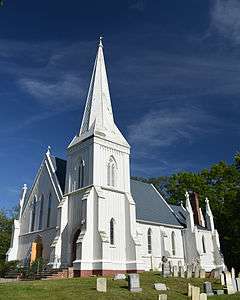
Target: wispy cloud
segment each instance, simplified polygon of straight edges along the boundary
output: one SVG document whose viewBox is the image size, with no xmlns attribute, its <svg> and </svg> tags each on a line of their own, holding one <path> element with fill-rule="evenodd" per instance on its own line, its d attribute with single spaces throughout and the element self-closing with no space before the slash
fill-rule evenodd
<svg viewBox="0 0 240 300">
<path fill-rule="evenodd" d="M 146 3 L 146 0 L 129 0 L 128 3 L 128 8 L 131 10 L 137 11 L 141 12 L 144 11 Z"/>
<path fill-rule="evenodd" d="M 47 42 L 46 41 L 37 43 L 20 41 L 4 40 L 0 40 L 0 76 L 7 76 L 12 78 L 12 82 L 24 92 L 32 97 L 32 101 L 36 101 L 48 107 L 54 104 L 66 109 L 79 103 L 86 91 L 86 78 L 81 71 L 86 62 L 87 50 L 89 50 L 89 42 L 62 43 L 53 41 Z"/>
<path fill-rule="evenodd" d="M 52 82 L 45 81 L 37 79 L 25 78 L 19 79 L 18 83 L 23 90 L 27 92 L 31 95 L 38 101 L 43 104 L 48 106 L 52 106 L 54 105 L 57 110 L 62 110 L 71 107 L 76 106 L 77 103 L 80 103 L 80 99 L 85 93 L 82 88 L 81 79 L 75 75 L 67 74 L 59 78 L 58 78 Z"/>
<path fill-rule="evenodd" d="M 215 118 L 197 107 L 184 107 L 176 110 L 168 110 L 150 111 L 139 120 L 128 127 L 129 137 L 130 142 L 137 147 L 159 147 L 157 148 L 167 147 L 179 142 L 184 142 L 191 143 L 193 138 L 202 134 L 207 130 L 203 125 L 207 124 L 211 125 L 216 122 Z"/>
<path fill-rule="evenodd" d="M 211 20 L 210 25 L 210 30 L 215 30 L 222 35 L 222 36 L 238 45 L 240 44 L 240 1 L 238 0 L 213 0 L 213 4 L 210 13 Z"/>
</svg>

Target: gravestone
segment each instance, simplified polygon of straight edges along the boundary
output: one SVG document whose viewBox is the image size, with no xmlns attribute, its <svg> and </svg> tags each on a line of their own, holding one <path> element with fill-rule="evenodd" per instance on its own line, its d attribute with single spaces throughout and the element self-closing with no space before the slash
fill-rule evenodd
<svg viewBox="0 0 240 300">
<path fill-rule="evenodd" d="M 180 266 L 179 269 L 179 276 L 183 278 L 185 277 L 184 267 L 182 266 Z"/>
<path fill-rule="evenodd" d="M 220 279 L 220 275 L 223 271 L 223 268 L 221 267 L 219 268 L 217 268 L 213 270 L 213 277 L 216 279 Z"/>
<path fill-rule="evenodd" d="M 162 283 L 155 283 L 154 286 L 155 289 L 159 291 L 166 291 L 167 289 L 166 284 Z"/>
<path fill-rule="evenodd" d="M 189 278 L 192 278 L 192 266 L 187 266 L 187 276 L 185 277 Z"/>
<path fill-rule="evenodd" d="M 191 297 L 192 295 L 192 286 L 189 282 L 188 284 L 188 297 Z"/>
<path fill-rule="evenodd" d="M 198 287 L 192 286 L 192 292 L 191 299 L 194 300 L 199 300 L 200 296 L 200 288 Z"/>
<path fill-rule="evenodd" d="M 227 294 L 234 294 L 235 292 L 234 287 L 233 289 L 232 277 L 230 272 L 229 271 L 225 271 L 227 272 L 224 272 L 225 276 L 225 280 L 227 288 Z"/>
<path fill-rule="evenodd" d="M 121 273 L 118 274 L 117 273 L 114 277 L 114 280 L 125 280 L 126 279 L 126 275 Z"/>
<path fill-rule="evenodd" d="M 223 295 L 224 294 L 224 290 L 220 289 L 221 290 L 215 290 L 214 293 L 219 296 L 219 295 Z"/>
<path fill-rule="evenodd" d="M 235 270 L 232 266 L 231 270 L 231 274 L 232 278 L 235 278 Z"/>
<path fill-rule="evenodd" d="M 207 294 L 205 293 L 201 293 L 199 299 L 200 300 L 207 300 Z"/>
<path fill-rule="evenodd" d="M 240 292 L 240 278 L 236 278 L 236 281 L 237 291 Z"/>
<path fill-rule="evenodd" d="M 207 296 L 211 296 L 214 295 L 211 282 L 205 282 L 203 284 L 203 288 L 205 294 L 206 292 Z"/>
<path fill-rule="evenodd" d="M 173 268 L 173 277 L 178 277 L 178 266 L 173 266 L 172 270 Z"/>
<path fill-rule="evenodd" d="M 105 278 L 97 278 L 97 291 L 100 292 L 106 292 L 107 290 L 107 279 Z"/>
<path fill-rule="evenodd" d="M 204 269 L 200 269 L 200 278 L 205 278 L 206 277 L 206 273 Z"/>
<path fill-rule="evenodd" d="M 236 278 L 232 278 L 232 285 L 235 292 L 237 292 L 237 289 Z"/>
<path fill-rule="evenodd" d="M 128 275 L 128 289 L 132 292 L 141 292 L 142 290 L 142 288 L 140 288 L 140 281 L 139 274 L 135 273 L 133 273 Z"/>
<path fill-rule="evenodd" d="M 162 294 L 158 296 L 160 297 L 157 299 L 162 300 L 167 300 L 167 295 L 166 294 Z"/>
<path fill-rule="evenodd" d="M 162 276 L 165 277 L 169 277 L 171 274 L 170 266 L 168 262 L 163 262 L 162 267 Z"/>
<path fill-rule="evenodd" d="M 196 265 L 194 275 L 195 278 L 199 278 L 200 274 L 200 270 L 199 265 Z"/>
<path fill-rule="evenodd" d="M 226 283 L 225 281 L 225 277 L 224 273 L 221 273 L 220 278 L 221 284 L 223 287 Z"/>
</svg>

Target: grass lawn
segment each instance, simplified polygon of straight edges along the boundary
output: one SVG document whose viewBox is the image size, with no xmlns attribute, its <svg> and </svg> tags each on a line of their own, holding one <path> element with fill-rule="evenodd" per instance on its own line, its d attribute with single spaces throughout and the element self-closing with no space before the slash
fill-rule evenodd
<svg viewBox="0 0 240 300">
<path fill-rule="evenodd" d="M 159 292 L 153 289 L 153 283 L 159 282 L 166 283 L 170 290 L 167 292 L 168 296 L 168 300 L 184 300 L 189 299 L 187 296 L 187 283 L 189 282 L 194 285 L 202 287 L 202 283 L 207 280 L 201 279 L 164 278 L 160 277 L 159 273 L 155 272 L 146 272 L 141 275 L 141 286 L 143 289 L 143 293 L 132 293 L 127 290 L 127 281 L 114 281 L 110 278 L 108 278 L 108 289 L 107 293 L 100 293 L 96 291 L 96 278 L 82 278 L 64 279 L 44 281 L 37 281 L 13 283 L 4 284 L 0 284 L 0 299 L 19 300 L 69 300 L 87 300 L 92 299 L 96 300 L 105 299 L 118 300 L 132 299 L 157 300 Z M 240 293 L 234 295 L 214 296 L 209 298 L 213 300 L 216 299 L 222 300 L 227 299 L 240 300 Z M 220 287 L 219 281 L 211 280 L 214 288 Z"/>
</svg>

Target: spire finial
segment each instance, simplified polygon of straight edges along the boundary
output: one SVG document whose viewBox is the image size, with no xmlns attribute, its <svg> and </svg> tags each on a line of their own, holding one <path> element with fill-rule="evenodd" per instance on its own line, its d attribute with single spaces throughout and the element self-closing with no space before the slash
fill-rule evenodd
<svg viewBox="0 0 240 300">
<path fill-rule="evenodd" d="M 47 153 L 45 154 L 50 155 L 51 155 L 51 146 L 49 145 L 47 149 Z"/>
<path fill-rule="evenodd" d="M 103 47 L 103 36 L 100 36 L 99 39 L 99 47 Z"/>
</svg>

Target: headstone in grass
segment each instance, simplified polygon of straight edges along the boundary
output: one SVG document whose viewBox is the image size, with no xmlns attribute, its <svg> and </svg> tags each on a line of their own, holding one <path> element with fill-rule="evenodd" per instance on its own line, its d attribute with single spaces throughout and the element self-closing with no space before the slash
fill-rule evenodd
<svg viewBox="0 0 240 300">
<path fill-rule="evenodd" d="M 160 294 L 158 298 L 158 300 L 167 300 L 167 295 L 165 294 Z"/>
<path fill-rule="evenodd" d="M 188 284 L 188 297 L 191 297 L 192 295 L 192 286 L 189 282 Z"/>
<path fill-rule="evenodd" d="M 174 265 L 172 269 L 173 269 L 173 277 L 178 277 L 178 266 Z"/>
<path fill-rule="evenodd" d="M 114 276 L 114 280 L 125 280 L 126 279 L 126 275 L 122 273 L 118 273 L 120 274 L 117 274 Z"/>
<path fill-rule="evenodd" d="M 229 271 L 225 271 L 227 272 L 224 272 L 225 276 L 225 280 L 227 289 L 227 294 L 234 294 L 235 292 L 234 288 L 233 287 L 232 277 L 230 272 Z"/>
<path fill-rule="evenodd" d="M 201 293 L 199 299 L 200 300 L 207 300 L 207 294 L 205 293 Z"/>
<path fill-rule="evenodd" d="M 139 274 L 135 273 L 133 273 L 128 275 L 128 289 L 132 292 L 141 292 L 142 290 L 142 288 L 140 286 L 140 279 Z"/>
<path fill-rule="evenodd" d="M 165 277 L 169 277 L 171 275 L 171 271 L 170 267 L 169 262 L 163 262 L 162 267 L 162 276 Z"/>
<path fill-rule="evenodd" d="M 179 268 L 179 273 L 180 277 L 184 278 L 185 276 L 184 268 L 185 267 L 181 266 Z"/>
<path fill-rule="evenodd" d="M 237 289 L 236 278 L 232 278 L 232 284 L 234 292 L 237 292 Z"/>
<path fill-rule="evenodd" d="M 211 282 L 207 282 L 209 281 L 205 282 L 204 281 L 203 287 L 204 293 L 208 294 L 207 295 L 207 296 L 211 296 L 214 295 Z"/>
<path fill-rule="evenodd" d="M 107 279 L 105 278 L 97 278 L 97 291 L 100 292 L 107 292 Z"/>
<path fill-rule="evenodd" d="M 162 283 L 154 283 L 154 288 L 159 291 L 166 291 L 167 289 L 166 284 Z"/>
<path fill-rule="evenodd" d="M 240 278 L 236 278 L 236 281 L 237 291 L 240 292 Z"/>
<path fill-rule="evenodd" d="M 191 299 L 194 300 L 199 300 L 200 296 L 200 288 L 198 287 L 192 286 L 192 292 Z"/>
<path fill-rule="evenodd" d="M 225 277 L 224 273 L 221 273 L 220 278 L 221 284 L 223 287 L 226 283 L 225 281 Z"/>
<path fill-rule="evenodd" d="M 223 268 L 221 267 L 219 268 L 217 268 L 213 270 L 213 278 L 218 279 L 220 279 L 220 275 L 223 271 Z"/>
<path fill-rule="evenodd" d="M 192 270 L 193 272 L 192 267 L 193 266 L 189 265 L 187 267 L 187 273 L 186 271 L 187 275 L 186 277 L 188 278 L 192 278 Z"/>
<path fill-rule="evenodd" d="M 220 289 L 216 290 L 214 290 L 214 293 L 219 296 L 219 295 L 223 295 L 224 294 L 224 290 Z"/>
<path fill-rule="evenodd" d="M 196 265 L 194 273 L 194 278 L 199 278 L 200 274 L 200 269 L 199 265 Z"/>
<path fill-rule="evenodd" d="M 200 269 L 200 278 L 205 278 L 206 277 L 206 273 L 204 269 Z"/>
</svg>

